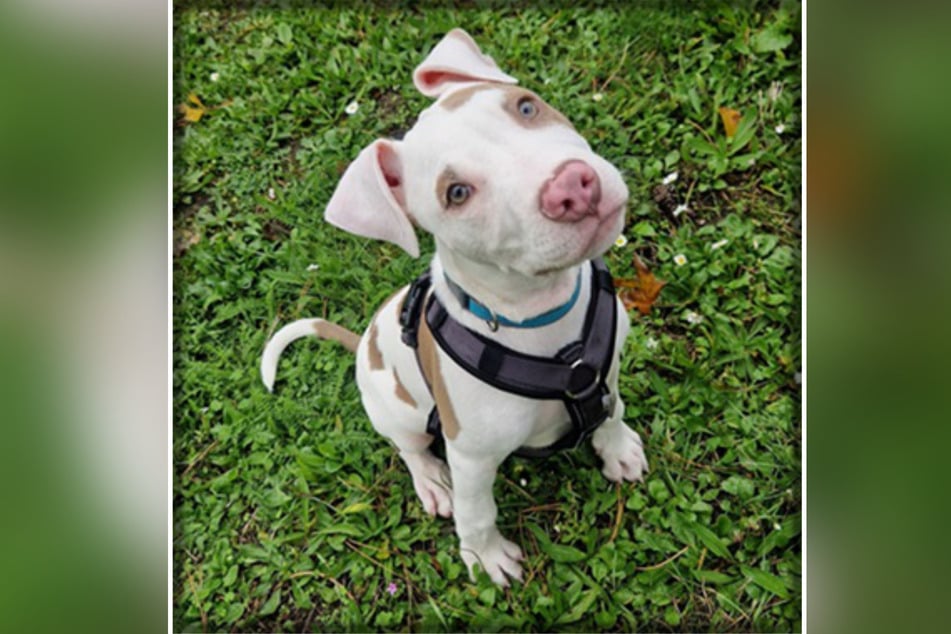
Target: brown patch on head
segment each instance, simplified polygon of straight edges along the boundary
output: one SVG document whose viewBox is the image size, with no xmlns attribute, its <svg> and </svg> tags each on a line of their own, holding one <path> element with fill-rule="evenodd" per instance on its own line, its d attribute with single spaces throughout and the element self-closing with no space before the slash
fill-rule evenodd
<svg viewBox="0 0 951 634">
<path fill-rule="evenodd" d="M 516 123 L 528 129 L 535 129 L 553 125 L 561 125 L 566 126 L 574 130 L 574 127 L 564 115 L 546 103 L 535 93 L 526 89 L 513 86 L 497 86 L 504 94 L 503 108 Z M 535 114 L 527 117 L 521 113 L 520 106 L 525 101 L 533 103 L 535 107 Z"/>
<path fill-rule="evenodd" d="M 484 90 L 498 88 L 500 85 L 489 83 L 480 83 L 462 88 L 452 92 L 439 101 L 438 105 L 448 110 L 453 111 L 465 104 L 474 94 Z"/>
<path fill-rule="evenodd" d="M 393 375 L 395 383 L 395 394 L 397 398 L 412 407 L 417 409 L 418 405 L 401 381 L 395 367 L 393 370 Z"/>
<path fill-rule="evenodd" d="M 447 192 L 450 185 L 460 181 L 460 179 L 451 168 L 446 167 L 437 179 L 435 190 L 436 199 L 443 207 L 447 206 Z"/>
<path fill-rule="evenodd" d="M 457 109 L 469 101 L 472 96 L 484 90 L 497 90 L 503 93 L 503 110 L 520 126 L 530 129 L 537 129 L 552 125 L 562 125 L 574 130 L 574 125 L 561 113 L 552 107 L 533 92 L 524 88 L 507 84 L 484 82 L 461 88 L 451 93 L 439 101 L 439 105 L 450 111 Z M 521 113 L 520 108 L 521 103 L 526 100 L 532 102 L 535 106 L 535 114 L 527 117 Z"/>
<path fill-rule="evenodd" d="M 371 326 L 369 331 L 368 348 L 368 357 L 371 370 L 380 370 L 384 368 L 382 353 L 379 348 L 377 340 L 378 336 L 378 329 L 375 321 Z"/>
<path fill-rule="evenodd" d="M 451 440 L 457 438 L 460 428 L 452 403 L 449 398 L 445 383 L 440 368 L 438 352 L 438 345 L 434 340 L 424 316 L 420 321 L 420 325 L 418 333 L 418 358 L 420 367 L 433 395 L 442 425 L 444 435 Z"/>
<path fill-rule="evenodd" d="M 359 343 L 360 339 L 359 335 L 349 330 L 331 322 L 320 320 L 313 323 L 313 328 L 318 337 L 335 341 L 341 344 L 351 352 L 355 352 Z"/>
</svg>

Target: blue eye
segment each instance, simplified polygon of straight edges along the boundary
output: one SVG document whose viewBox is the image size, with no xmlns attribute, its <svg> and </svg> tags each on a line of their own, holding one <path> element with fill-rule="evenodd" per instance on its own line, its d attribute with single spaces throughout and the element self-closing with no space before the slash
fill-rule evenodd
<svg viewBox="0 0 951 634">
<path fill-rule="evenodd" d="M 528 98 L 524 98 L 518 102 L 518 109 L 520 114 L 527 119 L 533 118 L 538 112 L 538 108 L 532 99 Z"/>
<path fill-rule="evenodd" d="M 467 200 L 471 193 L 471 186 L 459 183 L 452 183 L 447 190 L 447 202 L 451 205 L 461 205 Z"/>
</svg>

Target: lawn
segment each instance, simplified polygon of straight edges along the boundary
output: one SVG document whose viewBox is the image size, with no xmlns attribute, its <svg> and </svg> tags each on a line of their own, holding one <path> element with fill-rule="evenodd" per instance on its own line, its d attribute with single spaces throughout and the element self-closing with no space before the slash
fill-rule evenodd
<svg viewBox="0 0 951 634">
<path fill-rule="evenodd" d="M 800 219 L 801 44 L 799 4 L 783 2 L 691 10 L 662 4 L 484 9 L 215 9 L 216 3 L 175 10 L 174 101 L 192 108 L 174 113 L 174 630 L 454 630 L 738 630 L 801 630 Z M 411 71 L 443 34 L 455 26 L 465 27 L 501 67 L 567 115 L 595 149 L 622 170 L 632 194 L 623 244 L 605 256 L 616 277 L 632 278 L 635 253 L 667 284 L 647 317 L 634 310 L 620 378 L 628 423 L 642 434 L 652 469 L 643 484 L 608 484 L 590 447 L 540 462 L 509 458 L 496 484 L 500 529 L 527 551 L 526 583 L 503 591 L 485 579 L 469 582 L 450 521 L 425 516 L 408 474 L 388 443 L 373 431 L 359 403 L 352 356 L 334 343 L 299 341 L 283 355 L 273 396 L 258 380 L 259 353 L 271 332 L 297 317 L 322 316 L 361 331 L 382 299 L 423 270 L 433 240 L 422 238 L 423 259 L 414 260 L 392 245 L 351 236 L 322 222 L 322 212 L 344 167 L 375 137 L 400 135 L 429 102 L 412 87 Z M 738 129 L 728 138 L 719 108 L 741 112 Z"/>
</svg>

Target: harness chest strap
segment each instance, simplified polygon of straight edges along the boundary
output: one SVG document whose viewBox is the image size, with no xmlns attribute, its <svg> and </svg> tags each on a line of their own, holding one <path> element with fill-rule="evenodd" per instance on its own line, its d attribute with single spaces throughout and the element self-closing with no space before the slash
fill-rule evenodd
<svg viewBox="0 0 951 634">
<path fill-rule="evenodd" d="M 614 404 L 606 382 L 612 359 L 617 323 L 617 312 L 613 281 L 602 259 L 593 260 L 591 294 L 581 339 L 566 346 L 553 358 L 539 357 L 515 351 L 468 329 L 452 318 L 433 293 L 425 304 L 425 321 L 435 340 L 443 351 L 468 372 L 483 381 L 501 390 L 530 398 L 562 400 L 567 408 L 573 429 L 552 445 L 542 448 L 523 448 L 515 453 L 529 457 L 546 457 L 558 451 L 578 446 L 611 414 Z M 422 307 L 430 285 L 429 271 L 415 281 L 408 292 L 401 312 L 402 340 L 416 349 Z M 428 431 L 437 436 L 441 434 L 439 414 L 435 407 L 429 418 Z"/>
</svg>

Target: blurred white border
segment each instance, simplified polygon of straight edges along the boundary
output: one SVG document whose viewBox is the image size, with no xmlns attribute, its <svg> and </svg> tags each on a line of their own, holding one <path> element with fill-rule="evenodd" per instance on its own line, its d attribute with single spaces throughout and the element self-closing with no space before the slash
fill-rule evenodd
<svg viewBox="0 0 951 634">
<path fill-rule="evenodd" d="M 174 581 L 173 550 L 173 474 L 174 470 L 173 453 L 173 312 L 172 308 L 173 292 L 172 258 L 173 248 L 173 145 L 174 112 L 173 95 L 173 0 L 166 0 L 167 19 L 166 23 L 167 103 L 168 130 L 167 135 L 167 181 L 166 186 L 167 210 L 166 245 L 167 283 L 166 295 L 167 299 L 167 406 L 167 536 L 167 631 L 171 634 L 173 629 Z"/>
</svg>

